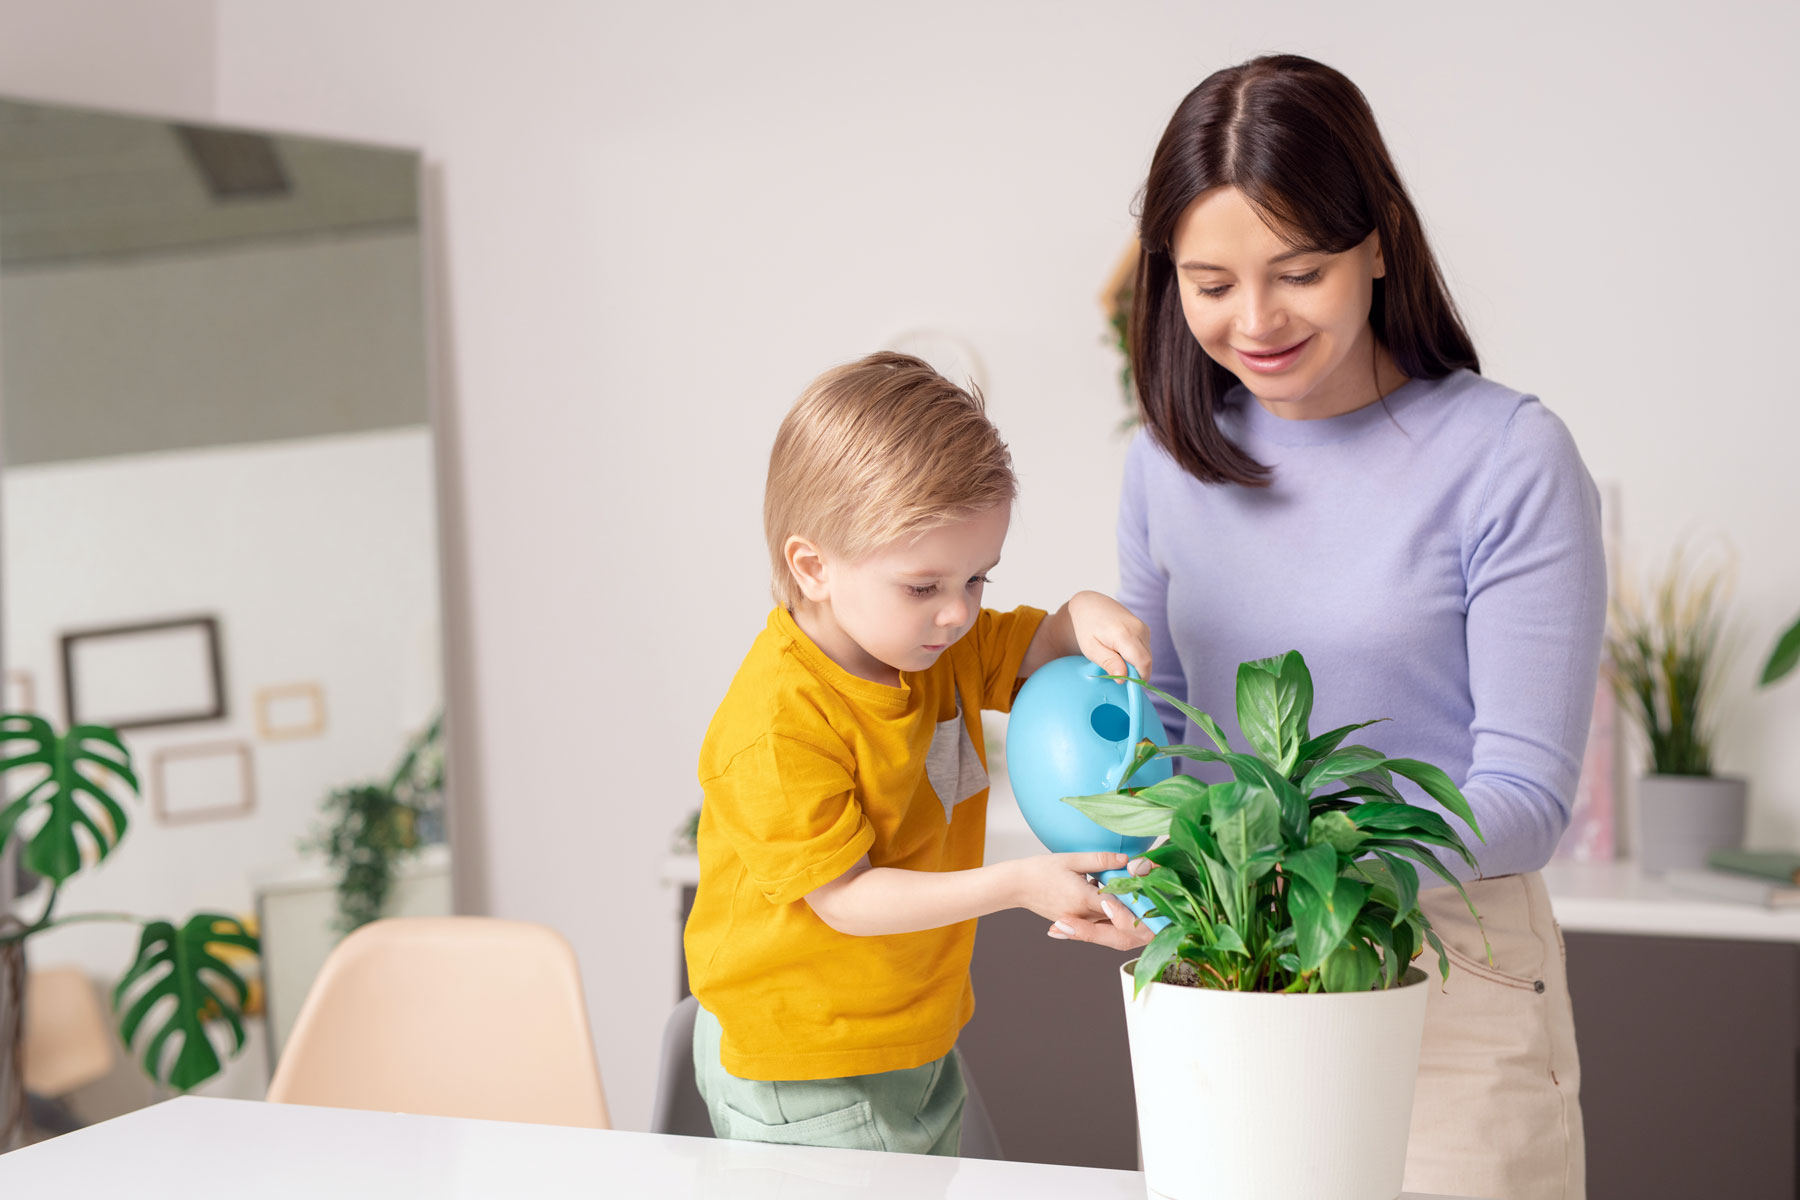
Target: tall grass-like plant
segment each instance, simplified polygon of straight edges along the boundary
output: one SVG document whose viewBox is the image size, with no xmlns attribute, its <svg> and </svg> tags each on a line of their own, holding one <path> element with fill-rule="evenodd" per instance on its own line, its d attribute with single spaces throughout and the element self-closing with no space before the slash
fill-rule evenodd
<svg viewBox="0 0 1800 1200">
<path fill-rule="evenodd" d="M 1418 901 L 1421 867 L 1447 881 L 1468 904 L 1467 892 L 1433 850 L 1445 850 L 1476 869 L 1476 860 L 1452 826 L 1438 813 L 1406 802 L 1394 783 L 1396 775 L 1410 780 L 1482 836 L 1462 792 L 1440 768 L 1412 758 L 1390 758 L 1367 746 L 1343 743 L 1369 720 L 1312 736 L 1313 681 L 1301 654 L 1292 652 L 1240 665 L 1236 691 L 1237 718 L 1250 750 L 1233 750 L 1214 718 L 1137 679 L 1126 681 L 1167 698 L 1203 731 L 1213 746 L 1139 744 L 1132 769 L 1115 792 L 1065 799 L 1099 825 L 1126 835 L 1169 837 L 1146 854 L 1154 867 L 1143 877 L 1114 880 L 1104 892 L 1145 895 L 1170 922 L 1144 950 L 1133 972 L 1137 990 L 1157 981 L 1248 992 L 1351 992 L 1394 987 L 1426 943 L 1436 948 L 1445 979 L 1450 964 Z M 1225 764 L 1234 779 L 1212 785 L 1181 773 L 1144 788 L 1129 787 L 1133 773 L 1155 756 Z"/>
<path fill-rule="evenodd" d="M 1627 715 L 1646 735 L 1654 774 L 1699 777 L 1711 777 L 1714 730 L 1711 707 L 1726 625 L 1725 609 L 1730 587 L 1728 571 L 1722 566 L 1695 567 L 1679 549 L 1641 597 L 1627 590 L 1613 600 L 1606 640 L 1606 672 Z"/>
</svg>

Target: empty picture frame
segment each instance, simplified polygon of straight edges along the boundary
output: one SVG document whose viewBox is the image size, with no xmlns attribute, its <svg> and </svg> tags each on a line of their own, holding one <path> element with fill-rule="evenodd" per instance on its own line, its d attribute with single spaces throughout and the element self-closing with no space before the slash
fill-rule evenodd
<svg viewBox="0 0 1800 1200">
<path fill-rule="evenodd" d="M 159 822 L 170 825 L 196 823 L 248 815 L 255 809 L 254 782 L 250 746 L 241 739 L 162 748 L 151 756 L 151 797 L 153 814 Z"/>
<path fill-rule="evenodd" d="M 255 718 L 259 736 L 270 742 L 322 736 L 326 728 L 325 701 L 322 686 L 314 681 L 257 688 L 254 697 Z"/>
<path fill-rule="evenodd" d="M 35 713 L 37 709 L 35 681 L 31 671 L 22 668 L 6 669 L 4 681 L 4 696 L 0 706 L 6 713 Z"/>
<path fill-rule="evenodd" d="M 66 716 L 70 725 L 92 723 L 127 729 L 223 719 L 228 714 L 217 618 L 202 615 L 65 633 L 61 639 Z"/>
</svg>

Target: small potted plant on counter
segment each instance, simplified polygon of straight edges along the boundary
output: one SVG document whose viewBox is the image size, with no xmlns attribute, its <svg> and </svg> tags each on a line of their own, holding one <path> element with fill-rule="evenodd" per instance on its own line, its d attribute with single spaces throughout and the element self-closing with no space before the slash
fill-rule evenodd
<svg viewBox="0 0 1800 1200">
<path fill-rule="evenodd" d="M 1746 784 L 1742 778 L 1714 775 L 1712 705 L 1725 625 L 1726 575 L 1722 568 L 1696 569 L 1679 550 L 1660 574 L 1652 579 L 1647 600 L 1627 591 L 1614 599 L 1606 640 L 1606 671 L 1628 716 L 1643 732 L 1649 749 L 1650 771 L 1638 779 L 1634 845 L 1636 858 L 1645 870 L 1702 869 L 1713 851 L 1742 847 L 1746 816 Z"/>
<path fill-rule="evenodd" d="M 1066 801 L 1091 819 L 1119 833 L 1169 839 L 1148 852 L 1149 874 L 1108 883 L 1104 891 L 1144 895 L 1169 923 L 1122 973 L 1145 1169 L 1151 1194 L 1173 1198 L 1226 1197 L 1243 1200 L 1393 1200 L 1401 1186 L 1429 981 L 1411 961 L 1429 942 L 1447 980 L 1448 960 L 1418 903 L 1421 866 L 1467 895 L 1433 848 L 1476 865 L 1461 837 L 1442 815 L 1404 800 L 1394 777 L 1408 778 L 1480 836 L 1466 800 L 1444 771 L 1422 761 L 1391 757 L 1344 740 L 1371 720 L 1311 736 L 1312 679 L 1299 652 L 1242 664 L 1237 675 L 1237 719 L 1251 750 L 1234 751 L 1214 718 L 1159 690 L 1206 733 L 1212 747 L 1138 745 L 1137 766 L 1161 755 L 1226 765 L 1234 779 L 1210 785 L 1181 773 L 1144 788 L 1131 787 Z"/>
</svg>

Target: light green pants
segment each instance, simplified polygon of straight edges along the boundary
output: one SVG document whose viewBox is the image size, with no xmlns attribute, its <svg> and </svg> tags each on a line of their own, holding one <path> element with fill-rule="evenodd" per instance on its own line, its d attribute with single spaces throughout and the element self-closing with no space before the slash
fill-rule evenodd
<svg viewBox="0 0 1800 1200">
<path fill-rule="evenodd" d="M 696 1014 L 693 1048 L 697 1082 L 717 1137 L 760 1142 L 955 1156 L 959 1154 L 962 1116 L 966 1095 L 959 1057 L 955 1049 L 939 1060 L 915 1068 L 865 1075 L 801 1081 L 758 1081 L 741 1079 L 723 1070 L 720 1055 L 721 1024 L 703 1007 Z"/>
</svg>

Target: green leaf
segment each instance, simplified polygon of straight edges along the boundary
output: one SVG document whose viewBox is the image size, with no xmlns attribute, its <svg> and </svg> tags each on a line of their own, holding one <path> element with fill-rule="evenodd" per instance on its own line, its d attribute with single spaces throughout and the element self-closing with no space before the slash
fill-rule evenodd
<svg viewBox="0 0 1800 1200">
<path fill-rule="evenodd" d="M 230 1030 L 237 1050 L 242 1050 L 245 1040 L 240 1018 L 250 990 L 234 969 L 211 952 L 212 945 L 234 945 L 260 953 L 259 941 L 236 919 L 217 914 L 202 913 L 192 916 L 179 930 L 165 919 L 146 923 L 135 960 L 113 992 L 114 1010 L 123 1009 L 119 1030 L 122 1041 L 135 1051 L 146 1016 L 164 1000 L 174 998 L 160 1026 L 141 1049 L 144 1069 L 154 1079 L 184 1092 L 219 1073 L 221 1061 L 205 1030 L 204 1013 L 215 1008 Z M 172 1061 L 165 1059 L 165 1047 L 175 1037 L 180 1042 Z M 135 997 L 126 1009 L 127 996 Z"/>
<path fill-rule="evenodd" d="M 1127 836 L 1154 837 L 1166 834 L 1171 814 L 1171 809 L 1157 803 L 1144 801 L 1140 797 L 1114 792 L 1066 798 L 1062 800 L 1104 828 Z"/>
<path fill-rule="evenodd" d="M 1297 768 L 1308 768 L 1318 759 L 1332 752 L 1352 732 L 1386 720 L 1386 717 L 1342 726 L 1310 739 L 1299 748 Z"/>
<path fill-rule="evenodd" d="M 1134 997 L 1147 985 L 1160 979 L 1164 969 L 1175 956 L 1184 935 L 1178 926 L 1170 925 L 1157 934 L 1142 952 L 1134 969 Z"/>
<path fill-rule="evenodd" d="M 115 848 L 128 826 L 127 812 L 97 780 L 116 783 L 135 795 L 139 789 L 130 754 L 115 731 L 99 725 L 75 725 L 59 736 L 45 719 L 32 714 L 0 715 L 0 775 L 17 769 L 42 768 L 45 774 L 0 811 L 0 850 L 4 848 L 20 820 L 36 808 L 42 808 L 45 817 L 27 844 L 23 858 L 29 869 L 59 885 L 82 868 L 82 841 L 78 830 L 90 841 L 102 861 Z M 5 752 L 19 742 L 28 747 L 21 752 Z"/>
<path fill-rule="evenodd" d="M 1286 654 L 1244 663 L 1238 667 L 1236 701 L 1240 728 L 1257 752 L 1285 778 L 1297 762 L 1301 746 L 1309 739 L 1307 728 L 1313 703 L 1313 687 L 1310 674 L 1299 652 L 1289 650 Z"/>
<path fill-rule="evenodd" d="M 1309 796 L 1325 785 L 1350 776 L 1359 774 L 1385 761 L 1384 756 L 1377 751 L 1363 745 L 1352 745 L 1337 750 L 1316 761 L 1299 784 L 1300 790 Z"/>
<path fill-rule="evenodd" d="M 1302 850 L 1288 853 L 1282 863 L 1284 873 L 1290 877 L 1305 881 L 1322 897 L 1333 896 L 1339 871 L 1339 856 L 1337 851 L 1328 844 L 1315 844 Z"/>
<path fill-rule="evenodd" d="M 1214 718 L 1171 694 L 1135 677 L 1106 676 L 1111 679 L 1140 687 L 1168 701 L 1207 735 L 1219 752 L 1227 752 L 1230 748 L 1223 731 Z"/>
<path fill-rule="evenodd" d="M 1310 844 L 1323 843 L 1344 854 L 1351 854 L 1367 837 L 1356 826 L 1349 816 L 1340 811 L 1327 811 L 1314 816 L 1309 826 L 1308 839 Z"/>
<path fill-rule="evenodd" d="M 1234 782 L 1212 786 L 1208 791 L 1211 828 L 1226 862 L 1235 871 L 1241 871 L 1247 859 L 1255 852 L 1280 843 L 1280 806 L 1274 795 L 1265 787 Z"/>
<path fill-rule="evenodd" d="M 1297 951 L 1304 971 L 1316 970 L 1341 943 L 1369 893 L 1369 885 L 1341 877 L 1334 877 L 1332 891 L 1323 894 L 1305 882 L 1291 889 L 1287 894 L 1297 936 Z"/>
<path fill-rule="evenodd" d="M 1144 764 L 1157 756 L 1158 745 L 1148 737 L 1138 742 L 1131 760 L 1115 788 L 1123 788 Z"/>
<path fill-rule="evenodd" d="M 1475 860 L 1461 839 L 1442 817 L 1431 811 L 1403 802 L 1371 802 L 1360 804 L 1347 814 L 1358 829 L 1376 836 L 1389 835 L 1427 842 L 1455 850 L 1472 867 L 1476 866 Z"/>
<path fill-rule="evenodd" d="M 1325 959 L 1321 969 L 1321 978 L 1326 992 L 1362 992 L 1372 990 L 1381 969 L 1380 960 L 1371 946 L 1358 939 L 1351 939 L 1340 946 Z"/>
<path fill-rule="evenodd" d="M 1760 678 L 1760 686 L 1768 686 L 1790 673 L 1800 661 L 1800 618 L 1779 637 Z"/>
<path fill-rule="evenodd" d="M 1447 983 L 1449 968 L 1449 959 L 1437 934 L 1436 934 L 1427 923 L 1423 928 L 1424 937 L 1437 954 L 1441 979 Z"/>
<path fill-rule="evenodd" d="M 1227 924 L 1215 925 L 1212 946 L 1220 952 L 1249 957 L 1251 953 L 1239 933 L 1231 926 Z"/>
<path fill-rule="evenodd" d="M 1208 784 L 1191 776 L 1177 774 L 1143 788 L 1134 794 L 1140 799 L 1169 808 L 1177 808 L 1185 802 L 1203 800 Z"/>
<path fill-rule="evenodd" d="M 1387 759 L 1383 765 L 1388 769 L 1414 781 L 1442 806 L 1465 822 L 1480 840 L 1486 842 L 1465 797 L 1446 773 L 1436 766 L 1412 758 Z"/>
<path fill-rule="evenodd" d="M 1413 865 L 1387 852 L 1378 850 L 1374 853 L 1390 874 L 1396 898 L 1394 924 L 1398 924 L 1417 910 L 1417 900 L 1419 885 L 1417 870 Z"/>
</svg>

